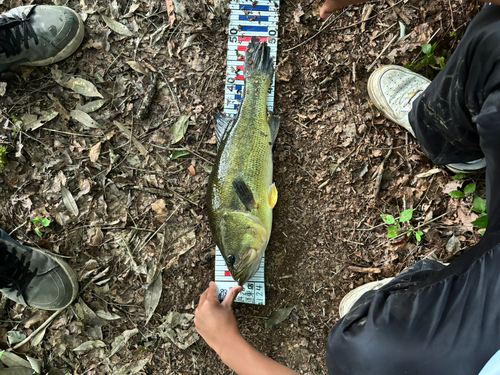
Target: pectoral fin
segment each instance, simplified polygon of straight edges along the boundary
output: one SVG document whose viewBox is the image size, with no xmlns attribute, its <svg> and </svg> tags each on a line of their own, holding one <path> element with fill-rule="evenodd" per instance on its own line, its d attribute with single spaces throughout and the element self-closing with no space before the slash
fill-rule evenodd
<svg viewBox="0 0 500 375">
<path fill-rule="evenodd" d="M 233 125 L 234 118 L 223 114 L 221 113 L 214 113 L 213 116 L 216 121 L 215 128 L 215 132 L 217 143 L 217 149 L 218 149 L 223 138 L 226 133 L 231 127 L 232 123 Z"/>
<path fill-rule="evenodd" d="M 269 116 L 268 123 L 270 128 L 272 143 L 273 141 L 273 144 L 276 139 L 278 133 L 280 122 L 280 118 L 274 115 L 270 115 L 272 116 Z"/>
<path fill-rule="evenodd" d="M 232 182 L 233 186 L 234 187 L 239 198 L 248 211 L 250 211 L 254 208 L 258 208 L 258 204 L 254 197 L 252 192 L 246 183 L 239 177 Z"/>
<path fill-rule="evenodd" d="M 268 203 L 270 208 L 274 208 L 275 204 L 276 205 L 278 197 L 278 192 L 276 187 L 274 183 L 269 187 L 268 192 Z"/>
</svg>

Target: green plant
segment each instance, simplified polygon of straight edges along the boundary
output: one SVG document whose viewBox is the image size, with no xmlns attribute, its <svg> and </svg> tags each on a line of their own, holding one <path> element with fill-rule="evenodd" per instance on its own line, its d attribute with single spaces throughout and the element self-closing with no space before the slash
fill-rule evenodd
<svg viewBox="0 0 500 375">
<path fill-rule="evenodd" d="M 429 67 L 435 70 L 442 70 L 445 64 L 449 57 L 449 53 L 446 49 L 442 51 L 442 55 L 438 58 L 435 54 L 435 50 L 438 43 L 428 44 L 430 43 L 423 43 L 421 46 L 421 52 L 425 55 L 418 60 L 411 61 L 406 64 L 406 68 L 415 71 L 421 67 Z M 432 78 L 431 76 L 427 78 Z"/>
<path fill-rule="evenodd" d="M 42 227 L 46 227 L 49 226 L 50 222 L 50 220 L 46 218 L 40 218 L 37 216 L 34 218 L 29 220 L 32 224 L 33 222 L 34 230 L 38 236 L 42 237 L 42 233 L 39 227 L 41 225 Z"/>
<path fill-rule="evenodd" d="M 7 147 L 2 145 L 0 145 L 0 172 L 2 171 L 4 167 L 7 162 Z"/>
<path fill-rule="evenodd" d="M 474 194 L 473 204 L 471 210 L 479 214 L 479 217 L 475 220 L 470 223 L 482 229 L 478 231 L 480 234 L 484 234 L 487 223 L 486 203 L 484 199 Z M 476 183 L 468 183 L 462 190 L 455 190 L 448 193 L 451 197 L 458 198 L 464 197 L 465 195 L 474 193 L 476 189 Z M 459 180 L 465 177 L 465 174 L 457 174 L 453 177 L 455 181 Z"/>
<path fill-rule="evenodd" d="M 458 198 L 468 194 L 472 194 L 475 191 L 476 187 L 476 183 L 473 182 L 466 185 L 463 190 L 458 190 L 450 191 L 448 194 L 452 197 Z"/>
<path fill-rule="evenodd" d="M 488 218 L 486 211 L 486 204 L 485 200 L 476 195 L 475 194 L 473 202 L 472 211 L 473 211 L 479 214 L 479 217 L 475 220 L 470 223 L 472 224 L 480 228 L 481 228 L 478 232 L 483 235 L 487 226 Z"/>
<path fill-rule="evenodd" d="M 394 218 L 394 216 L 387 214 L 382 214 L 380 215 L 384 223 L 388 225 L 387 230 L 387 238 L 393 238 L 397 236 L 402 223 L 406 223 L 410 221 L 413 215 L 413 208 L 411 207 L 401 212 L 399 218 Z M 413 234 L 418 241 L 420 241 L 423 234 L 423 232 L 414 228 L 410 226 L 406 229 L 405 227 L 407 237 Z"/>
</svg>

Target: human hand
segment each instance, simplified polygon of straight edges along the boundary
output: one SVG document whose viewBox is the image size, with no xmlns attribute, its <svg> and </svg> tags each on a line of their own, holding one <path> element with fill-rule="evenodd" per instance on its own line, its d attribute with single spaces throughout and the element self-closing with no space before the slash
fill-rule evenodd
<svg viewBox="0 0 500 375">
<path fill-rule="evenodd" d="M 367 0 L 325 0 L 325 1 L 320 10 L 320 17 L 324 19 L 328 18 L 332 12 L 346 6 L 366 1 Z"/>
<path fill-rule="evenodd" d="M 194 323 L 197 331 L 207 343 L 213 349 L 220 355 L 225 345 L 230 345 L 233 341 L 241 336 L 236 319 L 232 310 L 232 304 L 238 293 L 243 290 L 243 286 L 236 286 L 230 289 L 222 302 L 219 302 L 217 295 L 217 288 L 215 282 L 210 282 L 209 286 L 200 297 L 199 303 L 195 311 Z"/>
<path fill-rule="evenodd" d="M 320 17 L 324 19 L 328 18 L 331 13 L 341 7 L 341 4 L 340 6 L 334 1 L 336 0 L 325 0 L 325 1 L 320 10 Z"/>
</svg>

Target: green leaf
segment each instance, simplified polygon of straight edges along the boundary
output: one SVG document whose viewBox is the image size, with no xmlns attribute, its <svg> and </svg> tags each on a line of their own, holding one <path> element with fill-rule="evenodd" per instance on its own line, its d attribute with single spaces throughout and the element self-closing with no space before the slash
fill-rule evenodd
<svg viewBox="0 0 500 375">
<path fill-rule="evenodd" d="M 387 238 L 393 238 L 397 236 L 398 229 L 397 226 L 393 225 L 389 226 L 388 227 Z"/>
<path fill-rule="evenodd" d="M 486 204 L 485 200 L 476 195 L 474 197 L 472 210 L 477 213 L 484 213 L 486 210 Z"/>
<path fill-rule="evenodd" d="M 40 221 L 40 219 L 38 216 L 34 218 L 29 220 L 31 223 L 36 224 Z"/>
<path fill-rule="evenodd" d="M 459 174 L 455 174 L 453 178 L 455 182 L 456 181 L 459 180 L 465 177 L 466 175 L 463 173 L 457 173 Z"/>
<path fill-rule="evenodd" d="M 390 225 L 395 223 L 395 219 L 392 215 L 384 214 L 380 214 L 381 217 L 385 223 Z"/>
<path fill-rule="evenodd" d="M 36 233 L 39 237 L 42 237 L 42 233 L 39 228 L 35 227 L 35 229 L 34 229 Z"/>
<path fill-rule="evenodd" d="M 1 357 L 4 351 L 5 350 L 1 350 L 0 353 L 0 357 Z"/>
<path fill-rule="evenodd" d="M 453 190 L 455 191 L 451 191 L 447 194 L 449 194 L 449 196 L 457 198 L 465 196 L 463 195 L 465 194 L 461 191 L 459 190 Z"/>
<path fill-rule="evenodd" d="M 482 230 L 478 230 L 478 232 L 479 234 L 484 235 L 485 231 L 485 229 L 480 229 Z"/>
<path fill-rule="evenodd" d="M 426 43 L 425 43 L 423 44 L 422 45 L 422 52 L 427 55 L 429 55 L 432 51 L 432 46 L 430 44 Z"/>
<path fill-rule="evenodd" d="M 471 183 L 467 185 L 466 185 L 463 192 L 465 193 L 463 194 L 469 194 L 474 192 L 476 188 L 476 183 Z"/>
<path fill-rule="evenodd" d="M 488 218 L 487 214 L 485 214 L 472 221 L 471 224 L 472 224 L 479 227 L 480 228 L 486 228 L 487 226 Z"/>
<path fill-rule="evenodd" d="M 419 243 L 421 240 L 421 236 L 422 238 L 423 232 L 421 231 L 415 231 L 414 233 L 415 237 Z"/>
<path fill-rule="evenodd" d="M 412 233 L 412 231 L 410 230 L 406 233 L 407 237 L 409 237 Z"/>
<path fill-rule="evenodd" d="M 450 37 L 452 37 L 456 35 L 456 30 L 455 30 L 450 33 Z"/>
<path fill-rule="evenodd" d="M 399 219 L 400 222 L 406 222 L 410 220 L 412 218 L 413 214 L 413 208 L 411 207 L 401 212 Z"/>
<path fill-rule="evenodd" d="M 50 225 L 50 220 L 46 218 L 42 218 L 41 221 L 42 226 L 46 227 Z"/>
<path fill-rule="evenodd" d="M 439 63 L 440 69 L 443 69 L 445 64 L 445 59 L 442 55 L 439 59 Z"/>
<path fill-rule="evenodd" d="M 189 154 L 189 152 L 185 150 L 174 150 L 168 158 L 168 161 L 170 161 L 178 158 Z"/>
</svg>

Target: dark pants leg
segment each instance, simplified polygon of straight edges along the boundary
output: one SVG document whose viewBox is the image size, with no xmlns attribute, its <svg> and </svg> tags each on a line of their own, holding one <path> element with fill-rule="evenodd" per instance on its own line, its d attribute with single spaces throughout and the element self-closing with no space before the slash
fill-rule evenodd
<svg viewBox="0 0 500 375">
<path fill-rule="evenodd" d="M 433 262 L 420 262 L 377 291 L 369 292 L 362 296 L 347 315 L 332 328 L 327 342 L 327 364 L 331 374 L 409 375 L 434 374 L 476 375 L 500 346 L 500 6 L 486 6 L 472 22 L 450 61 L 421 97 L 415 101 L 410 117 L 410 121 L 423 150 L 435 164 L 470 161 L 485 156 L 487 165 L 487 199 L 489 223 L 484 238 L 455 262 L 444 268 Z"/>
</svg>

